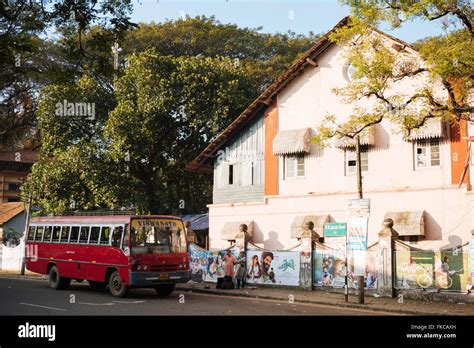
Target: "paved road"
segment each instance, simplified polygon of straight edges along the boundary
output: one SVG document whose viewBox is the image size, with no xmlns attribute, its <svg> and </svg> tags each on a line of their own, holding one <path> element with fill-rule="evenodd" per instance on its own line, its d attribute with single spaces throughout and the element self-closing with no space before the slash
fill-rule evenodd
<svg viewBox="0 0 474 348">
<path fill-rule="evenodd" d="M 73 282 L 67 291 L 56 291 L 49 288 L 46 281 L 8 278 L 0 278 L 0 315 L 365 315 L 390 315 L 390 313 L 385 313 L 310 304 L 292 304 L 280 301 L 200 294 L 185 292 L 181 294 L 177 291 L 166 298 L 159 298 L 153 289 L 133 289 L 126 298 L 120 299 L 112 297 L 106 290 L 100 291 L 91 290 L 86 282 L 81 283 Z M 184 294 L 184 303 L 180 303 L 183 298 Z"/>
</svg>

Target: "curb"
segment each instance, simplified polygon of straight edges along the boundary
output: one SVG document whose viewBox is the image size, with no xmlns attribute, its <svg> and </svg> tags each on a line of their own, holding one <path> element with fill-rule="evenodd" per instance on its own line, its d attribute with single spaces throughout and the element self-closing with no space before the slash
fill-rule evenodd
<svg viewBox="0 0 474 348">
<path fill-rule="evenodd" d="M 297 303 L 320 304 L 320 305 L 333 306 L 343 308 L 362 309 L 375 311 L 380 312 L 388 312 L 392 313 L 401 314 L 423 316 L 448 316 L 453 314 L 446 314 L 435 312 L 425 312 L 413 310 L 403 310 L 387 308 L 380 307 L 372 305 L 362 304 L 330 303 L 322 301 L 312 300 L 302 300 L 295 297 L 294 301 Z M 229 293 L 217 291 L 210 289 L 205 289 L 181 287 L 177 286 L 176 289 L 177 290 L 188 292 L 192 292 L 225 296 L 231 296 L 251 298 L 257 299 L 261 299 L 276 300 L 281 301 L 284 299 L 273 296 L 263 295 L 255 295 L 239 293 L 235 293 L 229 292 Z M 459 314 L 455 314 L 453 315 L 463 316 Z"/>
<path fill-rule="evenodd" d="M 26 275 L 8 274 L 4 274 L 0 273 L 0 278 L 5 278 L 20 279 L 39 280 L 46 280 L 48 279 L 47 276 L 41 275 Z"/>
<path fill-rule="evenodd" d="M 448 316 L 452 315 L 457 316 L 464 316 L 461 314 L 447 314 L 436 312 L 426 312 L 413 310 L 385 308 L 377 306 L 365 304 L 347 303 L 331 303 L 315 300 L 297 299 L 295 296 L 294 303 L 300 303 L 315 304 L 345 308 L 360 309 L 371 310 L 377 312 L 386 312 L 399 314 L 423 316 Z M 275 296 L 263 295 L 255 295 L 243 293 L 237 293 L 220 291 L 213 289 L 205 289 L 184 287 L 179 285 L 175 289 L 181 291 L 226 296 L 243 297 L 248 298 L 272 300 L 283 301 L 284 299 Z M 47 280 L 47 276 L 36 275 L 2 274 L 0 271 L 0 278 L 22 279 L 37 280 Z"/>
</svg>

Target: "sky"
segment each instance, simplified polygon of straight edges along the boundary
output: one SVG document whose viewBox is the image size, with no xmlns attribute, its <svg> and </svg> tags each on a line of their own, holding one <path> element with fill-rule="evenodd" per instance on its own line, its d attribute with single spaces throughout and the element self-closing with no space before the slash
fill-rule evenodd
<svg viewBox="0 0 474 348">
<path fill-rule="evenodd" d="M 209 17 L 213 15 L 222 23 L 234 23 L 241 27 L 263 27 L 261 31 L 271 33 L 292 31 L 298 34 L 306 34 L 311 31 L 317 34 L 326 32 L 344 17 L 349 14 L 348 8 L 341 6 L 337 0 L 132 0 L 134 7 L 132 22 L 161 22 L 167 19 L 176 19 L 188 15 L 192 16 L 203 15 Z M 381 28 L 386 32 L 410 43 L 428 36 L 440 35 L 442 31 L 439 21 L 429 22 L 420 20 L 406 23 L 398 30 L 385 30 L 388 28 Z"/>
</svg>

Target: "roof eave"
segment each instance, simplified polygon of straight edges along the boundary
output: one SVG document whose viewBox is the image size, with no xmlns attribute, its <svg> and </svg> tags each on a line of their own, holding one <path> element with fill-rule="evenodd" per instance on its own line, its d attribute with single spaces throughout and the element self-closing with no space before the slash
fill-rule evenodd
<svg viewBox="0 0 474 348">
<path fill-rule="evenodd" d="M 349 17 L 345 17 L 329 31 L 324 35 L 289 68 L 277 78 L 275 82 L 268 87 L 221 133 L 186 167 L 187 170 L 196 171 L 209 172 L 208 168 L 200 168 L 210 166 L 206 162 L 213 158 L 214 153 L 220 149 L 239 128 L 263 109 L 267 108 L 275 96 L 295 78 L 303 72 L 308 65 L 313 66 L 315 57 L 316 58 L 332 45 L 329 37 L 335 30 L 348 24 L 350 19 Z"/>
</svg>

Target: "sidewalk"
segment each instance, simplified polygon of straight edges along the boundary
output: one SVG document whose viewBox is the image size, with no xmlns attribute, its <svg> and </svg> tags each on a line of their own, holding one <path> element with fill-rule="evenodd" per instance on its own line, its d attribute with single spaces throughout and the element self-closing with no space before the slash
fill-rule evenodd
<svg viewBox="0 0 474 348">
<path fill-rule="evenodd" d="M 349 302 L 344 302 L 344 294 L 324 292 L 325 291 L 305 291 L 297 288 L 293 289 L 289 288 L 250 287 L 243 290 L 239 289 L 227 290 L 215 289 L 215 284 L 209 283 L 187 283 L 177 285 L 175 290 L 228 296 L 232 296 L 289 301 L 289 296 L 293 295 L 295 303 L 309 303 L 351 308 L 368 309 L 376 311 L 396 313 L 403 315 L 426 315 L 430 316 L 437 315 L 474 315 L 474 303 L 457 303 L 435 302 L 415 300 L 405 298 L 402 303 L 398 303 L 398 298 L 387 298 L 377 297 L 367 295 L 365 298 L 365 304 L 357 304 L 357 296 L 349 296 Z"/>
<path fill-rule="evenodd" d="M 372 295 L 366 295 L 365 300 L 365 304 L 358 304 L 356 296 L 349 295 L 349 302 L 344 302 L 344 295 L 339 293 L 332 293 L 321 291 L 305 291 L 297 288 L 293 289 L 289 288 L 251 287 L 245 288 L 244 290 L 238 289 L 229 290 L 215 289 L 215 283 L 188 283 L 184 284 L 177 284 L 176 291 L 180 291 L 211 294 L 222 296 L 237 296 L 251 298 L 267 299 L 283 301 L 287 302 L 292 294 L 295 303 L 308 303 L 342 307 L 343 308 L 350 308 L 369 309 L 374 311 L 387 312 L 403 315 L 425 315 L 429 316 L 440 315 L 474 315 L 474 303 L 454 303 L 427 301 L 408 299 L 404 298 L 403 303 L 399 303 L 397 298 L 377 298 Z M 47 280 L 47 276 L 28 272 L 23 277 L 17 272 L 0 271 L 0 277 L 43 280 Z"/>
</svg>

